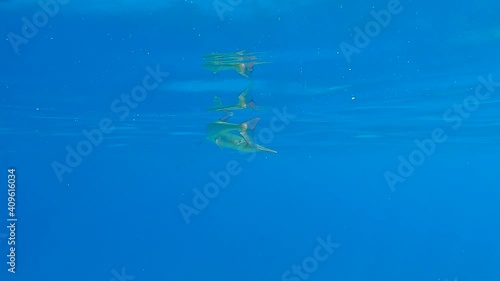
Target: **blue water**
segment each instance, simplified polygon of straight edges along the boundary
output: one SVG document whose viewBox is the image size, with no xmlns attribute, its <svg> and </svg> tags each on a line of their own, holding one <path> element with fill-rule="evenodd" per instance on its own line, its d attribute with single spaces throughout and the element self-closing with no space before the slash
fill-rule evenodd
<svg viewBox="0 0 500 281">
<path fill-rule="evenodd" d="M 500 280 L 500 248 L 498 160 L 500 156 L 500 33 L 499 2 L 491 0 L 471 1 L 300 1 L 96 1 L 62 1 L 45 11 L 35 0 L 0 1 L 1 66 L 0 85 L 0 178 L 7 190 L 8 168 L 15 168 L 15 232 L 9 232 L 8 191 L 1 192 L 0 269 L 1 280 L 42 281 L 78 281 L 207 280 L 228 281 L 281 280 L 356 281 L 360 280 L 409 281 Z M 245 154 L 205 141 L 205 127 L 225 114 L 207 111 L 216 95 L 227 105 L 235 104 L 238 94 L 252 82 L 252 96 L 259 109 L 238 111 L 228 120 L 237 123 L 256 117 L 262 118 L 253 134 L 256 142 L 279 153 Z M 236 51 L 256 52 L 271 64 L 257 65 L 249 80 L 230 70 L 214 74 L 202 67 L 204 54 Z M 144 84 L 144 78 L 154 85 L 137 102 L 126 103 L 122 98 Z M 15 265 L 8 264 L 10 251 L 15 240 Z M 36 31 L 25 25 L 38 15 Z"/>
</svg>

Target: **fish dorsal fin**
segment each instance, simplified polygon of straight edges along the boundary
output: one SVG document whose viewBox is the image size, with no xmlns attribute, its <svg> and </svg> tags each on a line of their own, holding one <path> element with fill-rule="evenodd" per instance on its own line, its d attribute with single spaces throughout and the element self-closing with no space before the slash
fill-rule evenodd
<svg viewBox="0 0 500 281">
<path fill-rule="evenodd" d="M 253 131 L 258 123 L 261 119 L 259 118 L 254 118 L 242 123 L 241 122 L 242 130 L 242 131 L 246 131 L 248 130 Z"/>
<path fill-rule="evenodd" d="M 214 98 L 214 107 L 218 107 L 222 106 L 221 100 L 220 97 L 216 96 Z"/>
<path fill-rule="evenodd" d="M 247 103 L 245 96 L 243 94 L 243 93 L 239 95 L 238 98 L 238 106 L 242 108 L 245 108 Z"/>
</svg>

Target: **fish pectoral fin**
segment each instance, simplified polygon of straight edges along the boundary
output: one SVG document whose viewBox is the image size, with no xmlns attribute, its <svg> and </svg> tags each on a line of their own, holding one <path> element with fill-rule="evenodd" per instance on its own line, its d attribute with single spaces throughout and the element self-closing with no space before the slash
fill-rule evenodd
<svg viewBox="0 0 500 281">
<path fill-rule="evenodd" d="M 242 129 L 239 132 L 240 134 L 248 144 L 250 146 L 254 148 L 256 147 L 256 145 L 253 140 L 253 138 L 249 135 L 248 131 L 252 132 L 253 131 L 260 120 L 260 118 L 253 118 L 241 124 Z"/>
<path fill-rule="evenodd" d="M 216 145 L 221 149 L 222 152 L 223 150 L 221 143 L 221 139 L 219 138 L 218 137 L 215 141 Z"/>
<path fill-rule="evenodd" d="M 237 72 L 242 76 L 248 79 L 251 77 L 247 74 L 247 70 L 245 68 L 243 69 L 236 68 Z"/>
<path fill-rule="evenodd" d="M 221 121 L 225 121 L 234 115 L 232 112 L 227 112 L 227 114 L 218 120 Z"/>
<path fill-rule="evenodd" d="M 253 148 L 257 148 L 257 146 L 253 140 L 249 135 L 248 132 L 244 131 L 241 131 L 240 134 L 248 145 Z"/>
</svg>

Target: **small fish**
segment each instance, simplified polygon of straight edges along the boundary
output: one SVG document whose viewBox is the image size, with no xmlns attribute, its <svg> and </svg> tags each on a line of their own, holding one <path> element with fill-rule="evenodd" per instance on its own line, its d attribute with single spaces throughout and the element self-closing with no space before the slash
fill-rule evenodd
<svg viewBox="0 0 500 281">
<path fill-rule="evenodd" d="M 256 60 L 257 56 L 260 56 L 265 54 L 263 53 L 253 53 L 247 52 L 243 50 L 244 51 L 240 51 L 232 53 L 211 53 L 203 56 L 203 58 L 207 61 L 224 61 L 228 62 L 245 61 L 251 61 Z"/>
<path fill-rule="evenodd" d="M 240 63 L 205 63 L 204 66 L 207 69 L 216 74 L 221 71 L 232 70 L 234 70 L 242 76 L 248 79 L 253 72 L 253 67 L 256 65 L 263 64 L 267 64 L 271 62 L 242 62 Z"/>
<path fill-rule="evenodd" d="M 222 106 L 221 101 L 219 97 L 214 97 L 214 106 L 208 110 L 212 111 L 226 111 L 239 110 L 249 108 L 254 109 L 257 107 L 253 100 L 253 99 L 250 93 L 249 95 L 250 87 L 252 86 L 249 86 L 239 94 L 238 98 L 238 102 L 236 105 L 228 106 Z"/>
<path fill-rule="evenodd" d="M 242 137 L 238 135 L 231 133 L 225 133 L 220 135 L 219 135 L 215 142 L 221 149 L 225 147 L 225 148 L 229 148 L 245 152 L 258 152 L 260 151 L 273 153 L 277 153 L 277 151 L 267 148 L 257 144 L 251 145 Z"/>
<path fill-rule="evenodd" d="M 214 73 L 227 70 L 234 70 L 247 79 L 253 71 L 253 66 L 260 64 L 266 64 L 270 62 L 258 62 L 257 57 L 255 53 L 247 53 L 243 51 L 232 53 L 212 53 L 204 56 L 205 61 L 203 65 L 205 68 Z"/>
<path fill-rule="evenodd" d="M 231 53 L 221 53 L 213 52 L 209 54 L 203 56 L 203 58 L 207 60 L 222 59 L 230 59 L 234 58 L 243 57 L 246 53 L 245 49 L 241 51 L 239 51 Z"/>
<path fill-rule="evenodd" d="M 224 117 L 214 122 L 208 124 L 206 130 L 206 134 L 207 138 L 213 142 L 215 142 L 221 135 L 232 132 L 238 132 L 245 139 L 247 143 L 253 146 L 254 144 L 247 132 L 248 130 L 253 131 L 260 120 L 260 118 L 254 118 L 240 124 L 226 122 L 227 119 L 233 115 L 229 114 Z"/>
</svg>

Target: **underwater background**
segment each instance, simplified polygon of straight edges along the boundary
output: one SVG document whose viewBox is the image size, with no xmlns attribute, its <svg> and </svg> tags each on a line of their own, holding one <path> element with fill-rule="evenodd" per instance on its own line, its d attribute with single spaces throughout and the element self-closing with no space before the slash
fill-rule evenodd
<svg viewBox="0 0 500 281">
<path fill-rule="evenodd" d="M 500 144 L 500 2 L 491 0 L 469 1 L 411 1 L 399 0 L 312 1 L 290 0 L 142 1 L 0 0 L 1 68 L 0 83 L 0 180 L 5 183 L 1 196 L 0 261 L 0 280 L 43 281 L 216 280 L 220 281 L 281 280 L 356 281 L 360 280 L 411 281 L 500 280 L 499 170 Z M 229 121 L 239 123 L 255 117 L 261 118 L 253 134 L 255 142 L 278 152 L 244 153 L 206 141 L 205 128 L 226 114 L 209 110 L 217 95 L 225 105 L 235 105 L 239 93 L 249 86 L 257 109 L 236 111 Z M 251 52 L 269 64 L 256 65 L 248 79 L 232 69 L 215 73 L 203 67 L 205 54 Z M 9 227 L 9 170 L 15 168 L 15 231 Z M 11 240 L 15 242 L 14 265 L 12 259 Z"/>
</svg>

